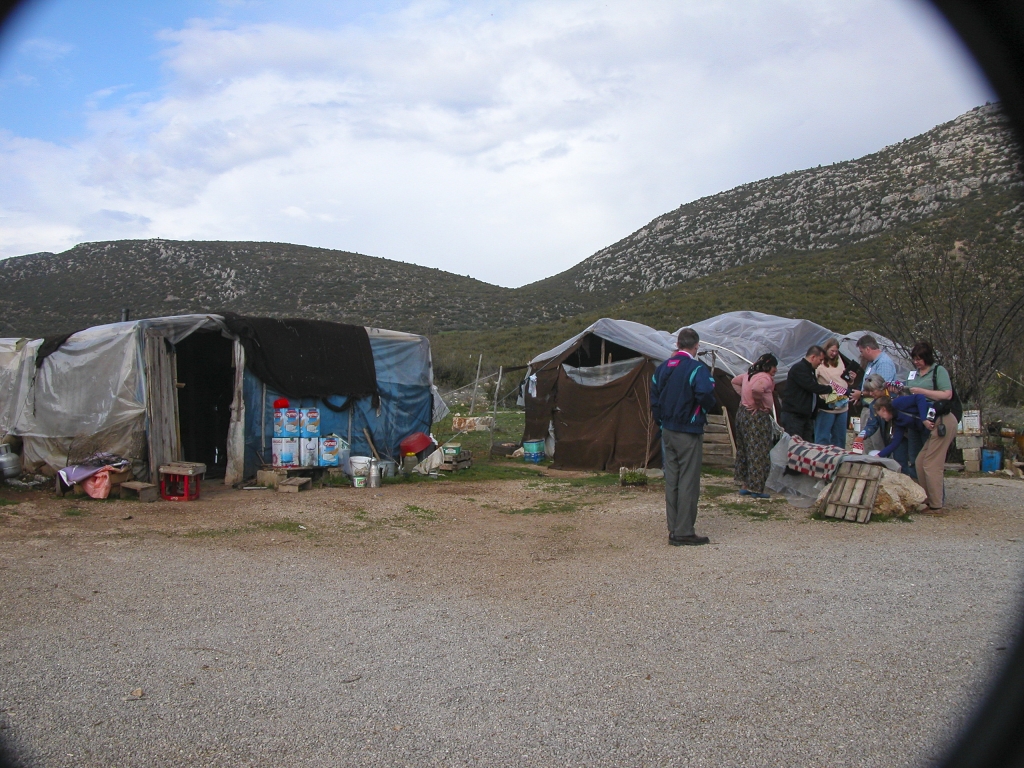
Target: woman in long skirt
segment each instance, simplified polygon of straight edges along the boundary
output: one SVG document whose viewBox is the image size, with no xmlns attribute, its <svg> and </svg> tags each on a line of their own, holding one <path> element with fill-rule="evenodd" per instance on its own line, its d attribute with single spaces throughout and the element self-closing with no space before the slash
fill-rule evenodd
<svg viewBox="0 0 1024 768">
<path fill-rule="evenodd" d="M 736 457 L 734 478 L 741 487 L 739 493 L 757 498 L 771 498 L 764 490 L 766 481 L 771 467 L 769 455 L 773 445 L 772 420 L 774 381 L 778 363 L 774 355 L 766 352 L 745 373 L 735 377 L 731 384 L 741 398 L 736 419 Z"/>
</svg>

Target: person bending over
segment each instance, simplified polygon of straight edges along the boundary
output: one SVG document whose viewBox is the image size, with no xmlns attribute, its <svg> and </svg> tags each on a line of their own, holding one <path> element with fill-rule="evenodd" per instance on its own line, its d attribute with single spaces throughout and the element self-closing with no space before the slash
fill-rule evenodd
<svg viewBox="0 0 1024 768">
<path fill-rule="evenodd" d="M 886 395 L 881 395 L 874 400 L 873 408 L 877 418 L 892 425 L 892 436 L 887 446 L 880 451 L 872 451 L 870 455 L 875 455 L 885 458 L 891 456 L 900 463 L 902 471 L 917 480 L 915 473 L 910 472 L 911 466 L 907 462 L 906 444 L 911 433 L 923 431 L 926 433 L 934 427 L 934 422 L 928 419 L 929 403 L 923 395 L 907 395 L 891 398 Z"/>
</svg>

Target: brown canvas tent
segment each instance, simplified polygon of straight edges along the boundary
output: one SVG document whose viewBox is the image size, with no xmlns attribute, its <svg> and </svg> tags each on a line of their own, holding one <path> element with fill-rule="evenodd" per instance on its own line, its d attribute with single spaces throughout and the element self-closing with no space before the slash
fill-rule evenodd
<svg viewBox="0 0 1024 768">
<path fill-rule="evenodd" d="M 525 384 L 526 423 L 523 440 L 545 440 L 555 468 L 603 470 L 615 470 L 621 467 L 661 467 L 660 433 L 650 414 L 649 391 L 651 377 L 657 365 L 675 351 L 675 339 L 671 334 L 634 322 L 603 318 L 572 338 L 531 360 Z"/>
</svg>

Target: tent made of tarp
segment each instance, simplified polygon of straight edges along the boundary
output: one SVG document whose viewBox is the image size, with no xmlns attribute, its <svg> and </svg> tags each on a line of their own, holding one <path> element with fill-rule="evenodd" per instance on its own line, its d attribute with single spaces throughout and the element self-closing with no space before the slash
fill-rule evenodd
<svg viewBox="0 0 1024 768">
<path fill-rule="evenodd" d="M 223 315 L 189 315 L 96 326 L 58 339 L 0 339 L 0 433 L 22 438 L 24 467 L 31 470 L 46 465 L 54 470 L 100 449 L 131 458 L 136 477 L 150 477 L 154 467 L 174 460 L 201 461 L 231 484 L 251 476 L 259 465 L 271 462 L 274 400 L 282 395 L 252 373 L 246 361 L 245 347 Z M 357 350 L 333 349 L 337 355 L 374 370 L 376 385 L 373 393 L 339 391 L 289 399 L 293 407 L 320 407 L 322 433 L 349 438 L 355 455 L 371 453 L 363 431 L 368 429 L 379 453 L 397 457 L 399 441 L 413 432 L 429 430 L 432 420 L 443 417 L 445 409 L 433 386 L 429 342 L 420 335 L 366 328 L 361 362 Z M 311 360 L 328 359 L 323 340 L 330 335 L 316 333 L 315 321 L 265 321 L 282 324 L 295 335 L 295 347 L 311 351 Z M 273 365 L 276 354 L 271 347 L 260 354 Z"/>
<path fill-rule="evenodd" d="M 701 337 L 699 357 L 713 368 L 716 385 L 716 396 L 728 412 L 731 424 L 735 425 L 736 412 L 739 405 L 739 397 L 731 386 L 731 379 L 747 370 L 752 362 L 765 353 L 773 353 L 779 362 L 776 378 L 776 404 L 778 408 L 790 367 L 804 357 L 809 346 L 822 344 L 830 338 L 839 336 L 825 327 L 807 320 L 786 318 L 753 311 L 735 311 L 722 314 L 690 325 Z"/>
<path fill-rule="evenodd" d="M 791 366 L 802 358 L 810 346 L 824 342 L 837 334 L 822 326 L 807 320 L 785 318 L 753 311 L 735 311 L 716 316 L 690 325 L 699 334 L 705 357 L 714 350 L 716 366 L 735 376 L 747 369 L 751 363 L 763 354 L 770 352 L 780 360 L 776 380 L 785 380 Z"/>
<path fill-rule="evenodd" d="M 620 467 L 661 466 L 660 433 L 650 414 L 649 396 L 651 377 L 657 365 L 675 352 L 675 339 L 671 334 L 634 322 L 602 318 L 575 336 L 531 360 L 524 386 L 526 417 L 524 440 L 544 440 L 554 457 L 554 468 L 616 470 Z"/>
</svg>

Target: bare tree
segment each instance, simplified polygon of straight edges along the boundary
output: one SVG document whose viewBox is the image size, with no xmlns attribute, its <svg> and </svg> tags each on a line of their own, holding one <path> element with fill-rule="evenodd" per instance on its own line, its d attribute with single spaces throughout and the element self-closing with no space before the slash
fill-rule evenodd
<svg viewBox="0 0 1024 768">
<path fill-rule="evenodd" d="M 984 245 L 958 240 L 952 247 L 914 235 L 892 258 L 892 262 L 872 271 L 868 279 L 850 290 L 851 297 L 866 313 L 876 328 L 907 351 L 917 340 L 926 339 L 931 342 L 942 362 L 949 370 L 958 393 L 963 401 L 981 402 L 998 369 L 1020 354 L 1024 322 L 1024 251 L 1017 245 Z"/>
</svg>

